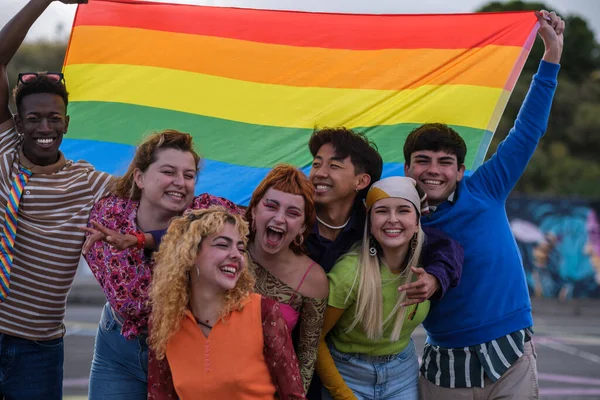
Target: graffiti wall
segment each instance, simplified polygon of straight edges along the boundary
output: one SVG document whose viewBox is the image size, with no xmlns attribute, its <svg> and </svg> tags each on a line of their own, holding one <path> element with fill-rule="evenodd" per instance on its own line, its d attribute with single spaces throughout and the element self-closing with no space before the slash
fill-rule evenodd
<svg viewBox="0 0 600 400">
<path fill-rule="evenodd" d="M 541 297 L 556 297 L 564 299 L 593 297 L 600 298 L 600 202 L 593 202 L 553 199 L 539 199 L 514 196 L 507 203 L 507 212 L 510 223 L 522 255 L 532 296 Z"/>
</svg>

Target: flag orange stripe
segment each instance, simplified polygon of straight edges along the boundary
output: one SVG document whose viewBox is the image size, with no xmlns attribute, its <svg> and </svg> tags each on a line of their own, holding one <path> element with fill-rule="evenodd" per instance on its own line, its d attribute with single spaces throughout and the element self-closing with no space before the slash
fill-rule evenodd
<svg viewBox="0 0 600 400">
<path fill-rule="evenodd" d="M 111 64 L 140 65 L 187 71 L 247 81 L 290 86 L 314 87 L 386 89 L 404 89 L 426 85 L 461 84 L 503 88 L 522 49 L 511 46 L 488 46 L 483 48 L 463 49 L 403 49 L 356 51 L 315 48 L 306 48 L 250 42 L 231 39 L 128 28 L 97 26 L 77 26 L 72 40 L 67 65 L 82 64 Z M 128 50 L 119 52 L 112 50 L 120 47 Z"/>
</svg>

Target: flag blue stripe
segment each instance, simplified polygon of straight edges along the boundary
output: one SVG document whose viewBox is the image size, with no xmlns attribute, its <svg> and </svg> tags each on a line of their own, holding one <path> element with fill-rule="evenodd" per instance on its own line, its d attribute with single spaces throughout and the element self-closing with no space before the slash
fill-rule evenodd
<svg viewBox="0 0 600 400">
<path fill-rule="evenodd" d="M 203 159 L 201 172 L 195 190 L 196 194 L 207 192 L 219 196 L 227 198 L 241 205 L 247 205 L 253 191 L 271 168 L 250 167 L 226 163 L 207 159 Z M 99 170 L 118 175 L 124 174 L 135 153 L 135 147 L 130 145 L 108 142 L 64 138 L 61 149 L 68 159 L 77 160 L 84 160 L 92 164 Z M 403 175 L 404 163 L 384 163 L 383 177 L 399 175 Z M 310 165 L 306 165 L 301 168 L 306 174 L 310 169 Z"/>
</svg>

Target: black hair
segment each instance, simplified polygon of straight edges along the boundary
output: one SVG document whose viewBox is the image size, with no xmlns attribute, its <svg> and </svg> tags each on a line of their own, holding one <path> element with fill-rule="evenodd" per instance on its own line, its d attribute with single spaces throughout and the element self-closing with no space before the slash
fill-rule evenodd
<svg viewBox="0 0 600 400">
<path fill-rule="evenodd" d="M 39 73 L 37 77 L 32 79 L 26 83 L 18 83 L 14 89 L 13 94 L 17 111 L 19 114 L 22 103 L 24 97 L 34 94 L 47 93 L 54 94 L 60 96 L 64 102 L 66 108 L 68 104 L 68 94 L 64 82 L 49 79 L 45 73 Z"/>
<path fill-rule="evenodd" d="M 326 144 L 331 144 L 335 151 L 336 156 L 344 159 L 349 157 L 355 169 L 355 174 L 364 173 L 369 175 L 371 179 L 371 184 L 377 181 L 381 178 L 383 167 L 383 161 L 375 143 L 368 138 L 364 133 L 354 131 L 345 127 L 327 128 L 320 129 L 315 128 L 309 141 L 309 149 L 313 157 L 315 157 L 320 148 Z M 370 185 L 362 191 L 366 193 Z"/>
<path fill-rule="evenodd" d="M 465 142 L 457 132 L 446 124 L 438 123 L 428 123 L 417 128 L 410 132 L 405 142 L 403 151 L 406 165 L 410 165 L 411 157 L 412 153 L 419 151 L 443 151 L 449 154 L 455 155 L 457 158 L 458 169 L 462 166 L 466 157 L 467 149 Z"/>
</svg>

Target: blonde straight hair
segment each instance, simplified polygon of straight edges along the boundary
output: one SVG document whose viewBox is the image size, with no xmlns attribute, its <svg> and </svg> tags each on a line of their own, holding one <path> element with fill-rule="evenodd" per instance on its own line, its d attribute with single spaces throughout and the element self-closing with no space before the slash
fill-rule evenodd
<svg viewBox="0 0 600 400">
<path fill-rule="evenodd" d="M 368 338 L 374 340 L 382 339 L 384 327 L 395 315 L 396 317 L 390 338 L 390 342 L 399 340 L 406 313 L 406 307 L 401 306 L 407 296 L 405 292 L 399 295 L 395 305 L 390 314 L 384 320 L 383 313 L 383 302 L 380 255 L 371 256 L 369 252 L 370 245 L 369 232 L 370 210 L 367 214 L 363 238 L 358 254 L 358 267 L 350 293 L 351 293 L 358 280 L 358 284 L 355 319 L 347 331 L 353 330 L 360 322 Z M 407 262 L 401 274 L 406 276 L 406 282 L 410 282 L 413 275 L 410 266 L 418 266 L 425 235 L 419 223 L 419 229 L 416 235 L 416 245 L 413 251 L 409 246 L 409 254 Z"/>
</svg>

